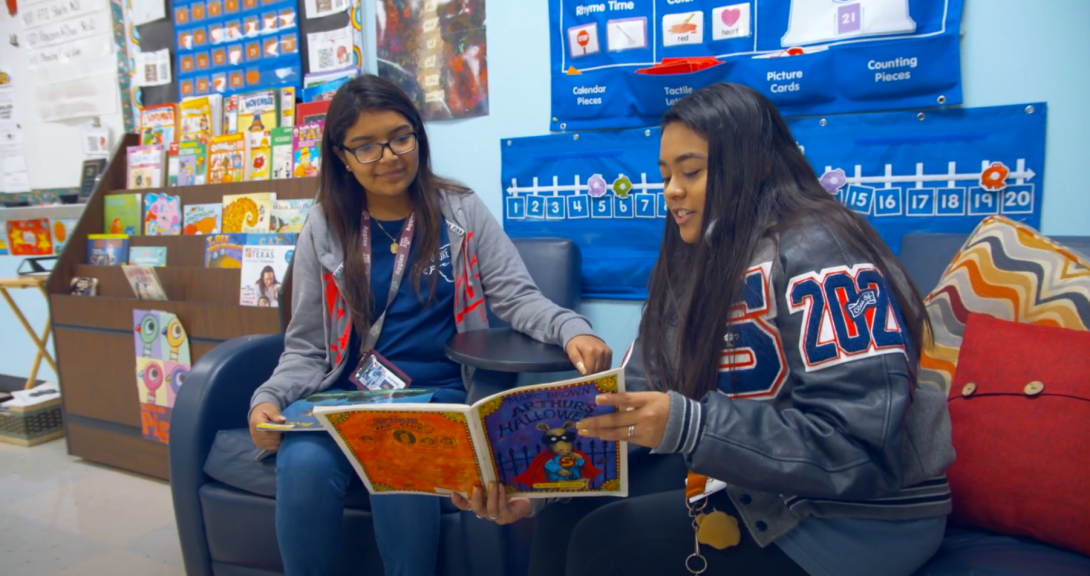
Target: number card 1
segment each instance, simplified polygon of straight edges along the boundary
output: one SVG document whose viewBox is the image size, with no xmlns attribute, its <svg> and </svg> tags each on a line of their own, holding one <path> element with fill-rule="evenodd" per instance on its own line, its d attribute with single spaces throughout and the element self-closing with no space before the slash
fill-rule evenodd
<svg viewBox="0 0 1090 576">
<path fill-rule="evenodd" d="M 526 215 L 526 198 L 522 197 L 508 197 L 506 200 L 506 210 L 508 219 L 525 219 Z"/>
</svg>

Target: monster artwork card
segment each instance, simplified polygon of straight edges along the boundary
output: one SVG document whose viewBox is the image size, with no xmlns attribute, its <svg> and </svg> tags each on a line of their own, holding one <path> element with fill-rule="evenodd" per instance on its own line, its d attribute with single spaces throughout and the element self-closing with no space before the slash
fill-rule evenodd
<svg viewBox="0 0 1090 576">
<path fill-rule="evenodd" d="M 170 418 L 176 397 L 191 367 L 191 359 L 187 333 L 178 318 L 173 314 L 161 311 L 133 310 L 133 318 L 138 400 L 140 408 L 142 436 L 146 439 L 163 443 L 168 443 Z"/>
<path fill-rule="evenodd" d="M 427 494 L 441 496 L 471 493 L 474 486 L 485 486 L 494 481 L 501 482 L 509 496 L 535 498 L 593 496 L 627 496 L 627 444 L 580 437 L 575 430 L 578 421 L 617 410 L 596 404 L 597 395 L 624 392 L 624 366 L 613 370 L 561 382 L 515 388 L 467 405 L 419 403 L 314 407 L 313 414 L 332 435 L 372 494 Z"/>
</svg>

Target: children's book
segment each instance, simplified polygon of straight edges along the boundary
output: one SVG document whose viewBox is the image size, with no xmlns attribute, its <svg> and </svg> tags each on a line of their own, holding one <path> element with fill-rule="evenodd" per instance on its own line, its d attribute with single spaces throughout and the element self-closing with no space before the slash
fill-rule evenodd
<svg viewBox="0 0 1090 576">
<path fill-rule="evenodd" d="M 270 221 L 272 231 L 278 233 L 297 233 L 301 232 L 313 200 L 309 199 L 274 200 Z"/>
<path fill-rule="evenodd" d="M 239 94 L 235 94 L 230 96 L 225 97 L 223 101 L 223 134 L 237 133 L 239 131 L 238 118 Z"/>
<path fill-rule="evenodd" d="M 122 234 L 88 234 L 88 264 L 102 266 L 118 266 L 126 264 L 128 257 L 130 240 L 128 235 Z"/>
<path fill-rule="evenodd" d="M 116 194 L 106 195 L 104 199 L 104 230 L 106 234 L 123 234 L 129 236 L 136 236 L 142 232 L 141 193 L 132 193 L 130 194 Z"/>
<path fill-rule="evenodd" d="M 132 246 L 129 253 L 128 264 L 135 266 L 142 266 L 161 267 L 166 266 L 167 258 L 167 247 L 136 246 Z"/>
<path fill-rule="evenodd" d="M 293 169 L 293 130 L 289 127 L 279 127 L 272 130 L 271 179 L 284 179 L 292 177 Z"/>
<path fill-rule="evenodd" d="M 209 204 L 192 204 L 184 206 L 184 223 L 183 234 L 188 235 L 202 235 L 219 233 L 222 213 L 222 204 L 207 203 Z"/>
<path fill-rule="evenodd" d="M 254 193 L 223 196 L 223 207 L 221 229 L 223 233 L 268 233 L 270 229 L 269 219 L 273 203 L 276 199 L 276 193 Z"/>
<path fill-rule="evenodd" d="M 86 277 L 73 277 L 70 283 L 70 294 L 76 296 L 96 296 L 98 280 L 96 278 Z"/>
<path fill-rule="evenodd" d="M 157 145 L 165 147 L 177 141 L 178 111 L 176 103 L 169 103 L 143 108 L 140 112 L 140 145 Z"/>
<path fill-rule="evenodd" d="M 248 156 L 247 161 L 247 180 L 268 180 L 271 176 L 271 131 L 278 125 L 278 114 L 277 110 L 278 90 L 269 89 L 241 95 L 239 103 L 239 130 L 246 135 Z"/>
<path fill-rule="evenodd" d="M 281 285 L 284 280 L 295 246 L 287 245 L 259 246 L 245 245 L 242 251 L 242 264 L 240 278 L 240 304 L 245 306 L 278 307 Z"/>
<path fill-rule="evenodd" d="M 271 130 L 257 133 L 251 133 L 247 135 L 249 139 L 247 146 L 246 173 L 246 181 L 257 181 L 270 180 L 272 172 L 271 143 Z"/>
<path fill-rule="evenodd" d="M 216 136 L 222 134 L 223 100 L 221 95 L 216 94 L 185 99 L 179 104 L 180 126 L 180 134 L 179 141 L 196 141 L 207 144 Z"/>
<path fill-rule="evenodd" d="M 278 89 L 279 97 L 279 105 L 280 117 L 278 126 L 291 128 L 294 125 L 296 90 L 292 85 L 287 87 L 282 87 Z"/>
<path fill-rule="evenodd" d="M 180 197 L 159 193 L 148 193 L 145 199 L 145 213 L 144 217 L 145 229 L 145 234 L 151 236 L 180 235 L 182 231 L 182 215 Z"/>
<path fill-rule="evenodd" d="M 54 254 L 60 255 L 63 251 L 78 223 L 78 219 L 53 219 L 51 222 L 53 249 Z"/>
<path fill-rule="evenodd" d="M 314 394 L 292 403 L 281 412 L 286 421 L 282 423 L 274 423 L 268 422 L 256 425 L 261 429 L 285 431 L 312 432 L 325 432 L 312 411 L 318 406 L 348 406 L 360 404 L 425 403 L 430 401 L 436 389 L 422 388 L 407 388 L 398 390 L 331 390 Z"/>
<path fill-rule="evenodd" d="M 79 193 L 79 202 L 84 203 L 91 197 L 95 188 L 100 180 L 100 176 L 107 166 L 107 159 L 101 158 L 84 160 L 81 169 L 81 175 Z"/>
<path fill-rule="evenodd" d="M 240 182 L 244 181 L 245 169 L 244 164 L 246 153 L 246 143 L 244 134 L 236 133 L 216 137 L 212 139 L 209 150 L 209 160 L 208 183 L 212 184 Z"/>
<path fill-rule="evenodd" d="M 574 427 L 584 418 L 609 413 L 616 409 L 595 404 L 597 395 L 624 392 L 624 367 L 562 382 L 515 388 L 480 400 L 472 405 L 408 403 L 397 404 L 314 407 L 313 412 L 325 429 L 329 431 L 372 494 L 469 495 L 474 488 L 496 480 L 506 486 L 509 496 L 536 498 L 586 496 L 628 496 L 626 443 L 578 437 Z"/>
<path fill-rule="evenodd" d="M 250 233 L 245 235 L 245 246 L 295 246 L 297 242 L 298 234 L 294 233 L 270 233 L 266 234 Z"/>
<path fill-rule="evenodd" d="M 202 185 L 206 183 L 208 158 L 207 153 L 208 145 L 195 141 L 187 141 L 180 143 L 174 143 L 168 155 L 168 186 L 181 186 Z"/>
<path fill-rule="evenodd" d="M 134 292 L 137 298 L 141 300 L 167 301 L 167 297 L 161 284 L 153 267 L 149 266 L 144 266 L 122 265 L 121 268 Z"/>
<path fill-rule="evenodd" d="M 9 251 L 7 230 L 7 226 L 6 221 L 0 221 L 0 255 L 9 255 Z"/>
<path fill-rule="evenodd" d="M 331 100 L 321 100 L 321 101 L 302 103 L 297 106 L 297 111 L 296 124 L 300 125 L 313 122 L 324 122 Z"/>
<path fill-rule="evenodd" d="M 164 147 L 159 145 L 150 146 L 131 146 L 127 148 L 127 188 L 132 189 L 157 188 L 163 186 L 164 178 Z"/>
<path fill-rule="evenodd" d="M 5 222 L 10 256 L 47 256 L 52 255 L 54 251 L 49 219 L 41 218 L 42 219 L 13 220 Z"/>
<path fill-rule="evenodd" d="M 178 186 L 178 174 L 180 169 L 178 157 L 180 149 L 178 142 L 171 142 L 167 148 L 166 155 L 167 177 L 167 187 L 174 187 Z"/>
<path fill-rule="evenodd" d="M 297 125 L 293 129 L 293 177 L 312 177 L 317 176 L 320 163 L 320 150 L 322 133 L 324 126 L 324 121 Z"/>
<path fill-rule="evenodd" d="M 210 234 L 205 237 L 205 267 L 218 268 L 242 268 L 242 250 L 245 243 L 245 234 Z"/>
</svg>

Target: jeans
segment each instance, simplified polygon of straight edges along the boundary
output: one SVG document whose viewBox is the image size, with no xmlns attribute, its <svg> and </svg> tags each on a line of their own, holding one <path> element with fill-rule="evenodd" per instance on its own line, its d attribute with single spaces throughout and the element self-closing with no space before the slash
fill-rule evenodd
<svg viewBox="0 0 1090 576">
<path fill-rule="evenodd" d="M 286 576 L 326 576 L 335 572 L 339 561 L 342 541 L 344 500 L 350 481 L 356 472 L 329 434 L 321 432 L 285 433 L 277 457 L 276 531 Z M 435 574 L 440 531 L 440 498 L 434 496 L 388 495 L 370 498 L 370 504 L 376 538 L 387 576 L 431 576 Z"/>
</svg>

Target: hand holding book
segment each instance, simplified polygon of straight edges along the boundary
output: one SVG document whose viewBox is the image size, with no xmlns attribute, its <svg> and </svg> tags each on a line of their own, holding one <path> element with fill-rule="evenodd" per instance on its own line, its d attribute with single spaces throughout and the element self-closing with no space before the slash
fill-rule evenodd
<svg viewBox="0 0 1090 576">
<path fill-rule="evenodd" d="M 506 488 L 497 482 L 490 484 L 487 493 L 479 487 L 475 487 L 469 499 L 457 494 L 452 494 L 452 503 L 462 511 L 471 511 L 479 518 L 486 518 L 500 525 L 513 523 L 529 515 L 532 510 L 531 501 L 527 498 L 508 498 Z"/>
<path fill-rule="evenodd" d="M 579 436 L 609 441 L 625 441 L 653 449 L 661 444 L 670 410 L 670 397 L 664 392 L 638 392 L 601 395 L 596 400 L 598 405 L 618 407 L 618 412 L 587 418 L 578 424 Z"/>
</svg>

